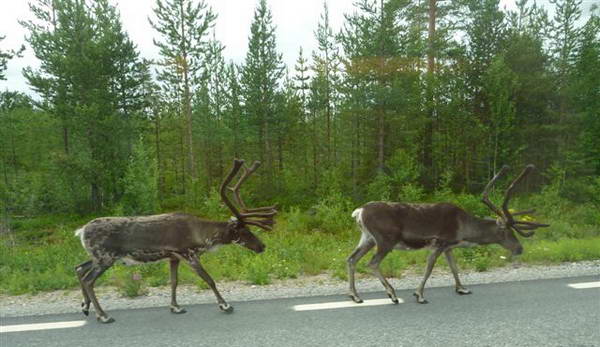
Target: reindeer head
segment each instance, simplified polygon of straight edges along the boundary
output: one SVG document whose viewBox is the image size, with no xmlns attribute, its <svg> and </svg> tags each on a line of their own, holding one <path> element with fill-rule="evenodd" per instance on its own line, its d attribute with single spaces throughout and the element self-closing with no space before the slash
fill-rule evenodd
<svg viewBox="0 0 600 347">
<path fill-rule="evenodd" d="M 534 235 L 534 230 L 541 227 L 547 227 L 550 225 L 546 224 L 525 221 L 515 220 L 515 216 L 534 213 L 534 209 L 517 212 L 510 212 L 508 206 L 512 194 L 516 185 L 526 177 L 534 168 L 530 163 L 510 185 L 505 193 L 504 200 L 502 204 L 502 210 L 495 206 L 489 199 L 489 191 L 499 177 L 505 174 L 509 167 L 505 165 L 501 169 L 492 179 L 485 188 L 482 197 L 482 202 L 488 206 L 498 217 L 496 221 L 496 232 L 499 236 L 498 243 L 507 249 L 511 251 L 513 255 L 521 255 L 523 248 L 514 233 L 515 232 L 524 237 L 530 237 Z"/>
<path fill-rule="evenodd" d="M 260 162 L 255 161 L 249 169 L 245 167 L 244 160 L 235 159 L 233 168 L 223 182 L 220 189 L 221 198 L 234 215 L 229 222 L 232 243 L 236 243 L 256 252 L 260 253 L 264 251 L 265 247 L 261 240 L 250 231 L 249 225 L 253 225 L 268 231 L 272 230 L 274 223 L 273 217 L 278 213 L 274 206 L 255 208 L 247 208 L 239 193 L 239 188 L 248 177 L 260 166 Z M 242 168 L 243 172 L 237 183 L 232 187 L 227 186 Z M 227 195 L 228 190 L 233 193 L 234 199 L 239 206 L 241 211 L 230 201 Z"/>
</svg>

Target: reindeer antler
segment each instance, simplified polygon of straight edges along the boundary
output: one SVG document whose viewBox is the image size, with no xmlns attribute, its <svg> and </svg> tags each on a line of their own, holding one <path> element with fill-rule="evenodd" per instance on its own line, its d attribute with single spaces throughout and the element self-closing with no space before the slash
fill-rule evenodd
<svg viewBox="0 0 600 347">
<path fill-rule="evenodd" d="M 483 193 L 482 201 L 500 217 L 502 218 L 506 225 L 508 227 L 513 229 L 521 235 L 525 237 L 530 237 L 534 235 L 534 231 L 526 232 L 522 230 L 534 230 L 541 227 L 548 227 L 550 224 L 546 224 L 523 221 L 515 221 L 514 216 L 526 214 L 535 212 L 535 209 L 511 213 L 509 210 L 508 205 L 513 193 L 515 187 L 519 183 L 536 167 L 530 163 L 511 184 L 505 193 L 504 200 L 502 204 L 502 210 L 498 209 L 488 198 L 489 189 L 493 186 L 494 182 L 508 170 L 508 166 L 503 166 L 502 168 L 486 186 Z"/>
<path fill-rule="evenodd" d="M 506 165 L 504 165 L 501 169 L 492 179 L 486 186 L 482 195 L 482 202 L 485 204 L 494 212 L 500 217 L 504 219 L 504 216 L 500 209 L 493 204 L 489 199 L 489 191 L 494 184 L 495 184 L 496 180 L 505 174 L 505 172 L 510 168 Z"/>
<path fill-rule="evenodd" d="M 221 186 L 221 196 L 224 202 L 230 209 L 238 220 L 243 223 L 257 226 L 266 230 L 271 230 L 274 223 L 273 217 L 278 213 L 275 206 L 262 207 L 256 208 L 247 208 L 239 193 L 239 188 L 249 176 L 257 170 L 260 165 L 260 161 L 255 161 L 249 169 L 246 168 L 244 164 L 244 160 L 235 159 L 233 168 Z M 241 208 L 242 212 L 240 212 L 228 198 L 226 192 L 228 190 L 232 191 L 236 202 Z M 243 169 L 243 173 L 238 182 L 232 187 L 227 186 L 235 176 L 241 169 Z"/>
</svg>

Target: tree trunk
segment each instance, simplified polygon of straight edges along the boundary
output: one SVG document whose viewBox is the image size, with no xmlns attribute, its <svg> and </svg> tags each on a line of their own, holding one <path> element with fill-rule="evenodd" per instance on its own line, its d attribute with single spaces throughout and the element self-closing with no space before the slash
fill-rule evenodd
<svg viewBox="0 0 600 347">
<path fill-rule="evenodd" d="M 68 129 L 66 125 L 63 125 L 63 141 L 64 151 L 67 156 L 69 155 L 69 142 L 68 135 L 69 137 Z"/>
<path fill-rule="evenodd" d="M 378 151 L 377 160 L 378 169 L 382 169 L 384 166 L 385 155 L 384 151 L 385 143 L 385 117 L 384 100 L 382 99 L 379 104 L 378 117 L 377 153 Z M 385 70 L 385 57 L 384 34 L 385 36 L 384 27 L 384 2 L 381 0 L 381 21 L 380 25 L 381 35 L 380 39 L 379 74 L 379 88 L 385 88 L 386 81 Z"/>
<path fill-rule="evenodd" d="M 95 182 L 95 181 L 91 183 L 91 194 L 90 198 L 93 212 L 94 211 L 99 211 L 101 206 L 100 199 L 100 191 L 97 182 Z"/>
<path fill-rule="evenodd" d="M 379 109 L 378 126 L 378 161 L 377 159 L 379 169 L 382 169 L 384 166 L 385 156 L 384 158 L 385 136 L 385 111 L 382 104 Z"/>
<path fill-rule="evenodd" d="M 157 166 L 158 184 L 158 197 L 159 201 L 162 201 L 162 197 L 164 188 L 164 181 L 161 162 L 160 141 L 160 117 L 156 111 L 154 115 L 155 123 L 155 140 L 156 162 Z"/>
<path fill-rule="evenodd" d="M 436 20 L 436 13 L 437 11 L 436 0 L 429 0 L 428 40 L 428 48 L 427 57 L 428 61 L 427 72 L 428 77 L 427 96 L 427 118 L 425 125 L 423 142 L 423 157 L 424 165 L 428 175 L 425 182 L 426 186 L 430 189 L 433 189 L 435 178 L 433 166 L 433 139 L 435 112 L 434 105 L 434 93 L 433 88 L 435 69 L 435 42 Z"/>
<path fill-rule="evenodd" d="M 187 55 L 187 47 L 185 46 L 186 34 L 183 19 L 180 24 L 181 26 L 182 47 L 181 58 L 181 68 L 183 72 L 184 82 L 183 109 L 186 120 L 186 130 L 188 150 L 188 167 L 190 176 L 194 183 L 196 179 L 196 172 L 194 150 L 192 132 L 192 120 L 191 97 L 189 74 L 189 63 Z M 184 17 L 185 11 L 184 13 L 183 2 L 180 2 L 180 9 L 182 17 Z"/>
</svg>

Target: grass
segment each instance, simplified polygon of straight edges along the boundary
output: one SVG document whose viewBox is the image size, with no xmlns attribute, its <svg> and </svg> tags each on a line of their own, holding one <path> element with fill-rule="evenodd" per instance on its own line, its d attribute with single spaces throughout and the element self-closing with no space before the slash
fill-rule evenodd
<svg viewBox="0 0 600 347">
<path fill-rule="evenodd" d="M 215 281 L 240 280 L 251 284 L 266 285 L 277 279 L 295 278 L 299 276 L 327 273 L 338 279 L 346 279 L 346 257 L 352 252 L 360 236 L 347 211 L 330 204 L 312 213 L 306 213 L 293 209 L 278 216 L 278 225 L 274 232 L 256 232 L 267 246 L 267 251 L 259 255 L 238 246 L 223 247 L 216 252 L 202 255 L 202 262 Z M 11 295 L 74 288 L 78 286 L 73 267 L 87 259 L 78 238 L 74 237 L 73 231 L 94 217 L 62 216 L 43 216 L 34 218 L 15 220 L 12 224 L 13 232 L 0 235 L 0 293 Z M 519 261 L 532 264 L 545 264 L 600 259 L 600 213 L 594 206 L 583 204 L 562 204 L 549 214 L 538 217 L 542 221 L 550 223 L 553 227 L 538 230 L 535 237 L 522 240 L 525 251 Z M 98 284 L 116 285 L 124 296 L 135 296 L 143 294 L 150 287 L 168 285 L 169 269 L 167 262 L 131 267 L 116 265 L 98 280 Z M 508 264 L 507 251 L 498 246 L 488 246 L 465 249 L 459 249 L 455 251 L 460 268 L 483 271 Z M 427 251 L 393 252 L 382 262 L 382 271 L 385 276 L 399 278 L 408 267 L 416 267 L 419 271 L 425 266 Z M 179 277 L 181 283 L 195 284 L 202 289 L 207 288 L 206 284 L 186 266 L 182 266 Z M 465 207 L 475 204 L 473 200 L 461 194 L 454 202 Z M 356 268 L 359 273 L 369 273 L 366 264 L 371 255 L 366 255 Z M 531 200 L 517 201 L 525 207 L 530 206 Z M 447 266 L 444 260 L 438 260 L 438 266 Z"/>
</svg>

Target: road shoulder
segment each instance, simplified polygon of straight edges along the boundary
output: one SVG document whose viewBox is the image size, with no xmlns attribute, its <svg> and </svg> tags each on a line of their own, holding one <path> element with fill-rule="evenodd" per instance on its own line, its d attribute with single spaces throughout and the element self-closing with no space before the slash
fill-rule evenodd
<svg viewBox="0 0 600 347">
<path fill-rule="evenodd" d="M 217 284 L 224 298 L 231 302 L 328 295 L 345 295 L 347 291 L 347 283 L 333 278 L 327 274 L 317 276 L 303 277 L 299 279 L 275 281 L 271 284 L 263 286 L 250 285 L 242 282 L 222 282 Z M 484 272 L 461 272 L 462 283 L 467 285 L 586 276 L 600 276 L 600 260 L 546 266 L 542 265 L 523 265 L 497 268 Z M 0 317 L 11 317 L 79 312 L 81 294 L 79 290 L 64 290 L 41 293 L 36 295 L 0 296 Z M 170 299 L 170 288 L 166 287 L 149 288 L 148 294 L 137 298 L 125 298 L 119 295 L 115 288 L 106 286 L 97 288 L 97 294 L 104 307 L 111 310 L 168 306 Z M 199 290 L 195 285 L 183 285 L 178 288 L 178 301 L 183 305 L 215 303 L 214 294 L 209 290 Z M 389 281 L 397 290 L 415 289 L 422 277 L 418 271 L 410 271 L 399 279 L 393 278 Z M 453 285 L 452 275 L 445 269 L 436 270 L 427 283 L 427 287 L 445 287 Z M 381 285 L 375 277 L 363 274 L 357 281 L 357 289 L 361 292 L 382 291 Z"/>
</svg>

